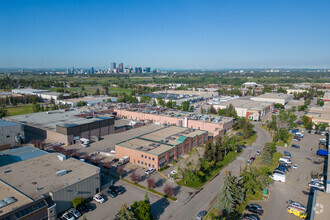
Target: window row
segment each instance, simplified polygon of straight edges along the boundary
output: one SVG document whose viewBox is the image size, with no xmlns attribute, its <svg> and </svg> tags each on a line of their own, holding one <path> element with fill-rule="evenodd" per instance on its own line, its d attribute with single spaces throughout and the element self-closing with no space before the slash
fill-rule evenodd
<svg viewBox="0 0 330 220">
<path fill-rule="evenodd" d="M 141 158 L 145 157 L 144 158 L 147 159 L 149 158 L 150 161 L 152 159 L 154 162 L 154 158 L 151 158 L 149 155 L 149 157 L 146 155 L 144 156 L 142 153 Z"/>
<path fill-rule="evenodd" d="M 144 165 L 150 167 L 155 168 L 153 164 L 152 167 L 150 163 L 149 164 L 146 162 L 145 162 L 138 160 L 138 164 Z"/>
</svg>

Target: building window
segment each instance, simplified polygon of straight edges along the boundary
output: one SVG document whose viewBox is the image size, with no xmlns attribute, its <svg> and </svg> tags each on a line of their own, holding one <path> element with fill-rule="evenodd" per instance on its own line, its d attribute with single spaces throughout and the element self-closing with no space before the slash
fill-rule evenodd
<svg viewBox="0 0 330 220">
<path fill-rule="evenodd" d="M 154 158 L 151 159 L 154 161 Z"/>
<path fill-rule="evenodd" d="M 149 157 L 149 161 L 151 158 L 152 157 Z"/>
<path fill-rule="evenodd" d="M 139 165 L 140 163 L 140 161 L 138 160 Z"/>
<path fill-rule="evenodd" d="M 143 154 L 141 156 L 143 159 Z"/>
<path fill-rule="evenodd" d="M 154 168 L 154 165 L 152 165 L 152 168 Z"/>
<path fill-rule="evenodd" d="M 149 168 L 151 166 L 149 162 Z"/>
<path fill-rule="evenodd" d="M 145 156 L 145 159 L 147 159 L 147 156 Z"/>
<path fill-rule="evenodd" d="M 145 162 L 146 167 L 147 166 L 147 162 Z"/>
<path fill-rule="evenodd" d="M 9 135 L 5 136 L 8 138 L 11 136 Z"/>
</svg>

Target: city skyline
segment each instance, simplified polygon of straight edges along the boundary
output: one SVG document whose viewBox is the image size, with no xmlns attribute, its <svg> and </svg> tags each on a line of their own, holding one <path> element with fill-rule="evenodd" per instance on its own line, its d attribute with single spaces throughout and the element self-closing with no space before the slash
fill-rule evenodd
<svg viewBox="0 0 330 220">
<path fill-rule="evenodd" d="M 159 69 L 211 69 L 250 68 L 330 68 L 329 42 L 330 32 L 328 28 L 330 24 L 330 16 L 327 12 L 330 7 L 330 3 L 322 1 L 248 1 L 138 1 L 78 1 L 28 1 L 14 0 L 12 1 L 3 1 L 0 10 L 0 27 L 3 33 L 0 37 L 0 68 L 66 68 L 77 66 L 82 68 L 95 67 L 109 67 L 114 60 L 120 60 L 123 64 L 128 63 L 132 66 L 148 66 Z"/>
</svg>

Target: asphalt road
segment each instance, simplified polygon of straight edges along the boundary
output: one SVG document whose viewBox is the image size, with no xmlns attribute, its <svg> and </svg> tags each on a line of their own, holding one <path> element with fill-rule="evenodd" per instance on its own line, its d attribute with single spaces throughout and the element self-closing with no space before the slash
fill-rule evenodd
<svg viewBox="0 0 330 220">
<path fill-rule="evenodd" d="M 213 207 L 210 205 L 217 195 L 222 186 L 226 170 L 231 171 L 233 175 L 239 175 L 240 169 L 244 167 L 245 163 L 250 157 L 255 155 L 256 150 L 261 150 L 266 142 L 268 142 L 272 139 L 268 133 L 258 126 L 258 125 L 262 123 L 255 123 L 255 130 L 258 136 L 257 140 L 250 146 L 245 149 L 240 156 L 239 156 L 233 161 L 225 168 L 221 170 L 220 174 L 204 186 L 204 188 L 198 193 L 189 201 L 180 201 L 176 204 L 171 203 L 164 211 L 159 217 L 159 219 L 175 219 L 186 220 L 195 219 L 199 211 L 204 210 L 210 211 L 208 210 Z M 155 205 L 154 208 L 158 208 Z"/>
</svg>

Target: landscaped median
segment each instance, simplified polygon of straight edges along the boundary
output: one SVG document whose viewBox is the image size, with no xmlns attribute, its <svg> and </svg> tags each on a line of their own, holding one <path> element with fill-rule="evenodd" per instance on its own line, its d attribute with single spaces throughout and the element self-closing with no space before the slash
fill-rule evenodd
<svg viewBox="0 0 330 220">
<path fill-rule="evenodd" d="M 148 188 L 148 191 L 157 195 L 161 196 L 165 198 L 167 198 L 173 201 L 177 201 L 177 198 L 170 196 L 164 194 L 157 191 L 153 189 Z M 126 179 L 122 178 L 121 181 L 122 181 L 135 186 L 145 190 L 147 187 L 141 185 L 137 183 L 135 183 Z"/>
</svg>

